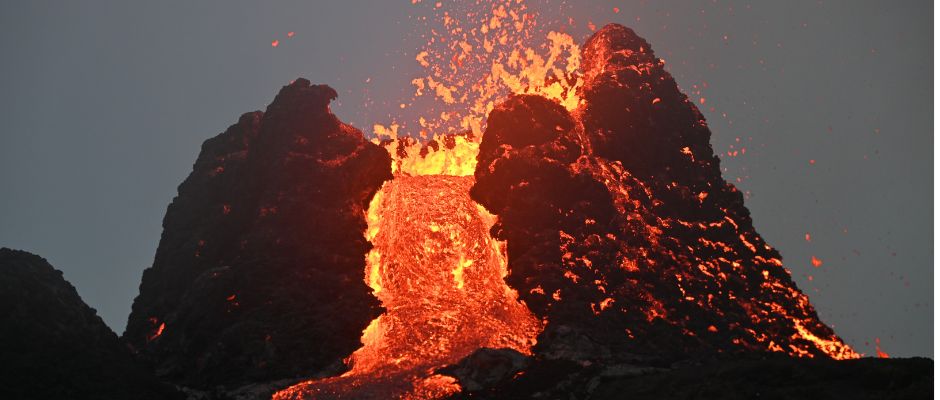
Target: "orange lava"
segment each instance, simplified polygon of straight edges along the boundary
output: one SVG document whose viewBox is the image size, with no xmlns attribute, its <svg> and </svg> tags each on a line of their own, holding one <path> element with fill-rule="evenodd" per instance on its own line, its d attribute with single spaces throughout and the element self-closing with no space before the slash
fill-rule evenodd
<svg viewBox="0 0 940 400">
<path fill-rule="evenodd" d="M 504 245 L 491 237 L 488 231 L 496 219 L 469 198 L 468 192 L 473 183 L 473 177 L 436 175 L 422 176 L 399 176 L 387 183 L 372 201 L 367 216 L 369 226 L 366 235 L 375 246 L 367 256 L 366 280 L 387 311 L 368 326 L 363 333 L 363 346 L 348 359 L 351 369 L 342 376 L 305 382 L 277 393 L 274 399 L 329 398 L 410 398 L 414 399 L 435 398 L 459 391 L 459 387 L 452 378 L 434 374 L 434 369 L 455 363 L 479 348 L 509 348 L 527 354 L 542 326 L 502 279 L 507 272 Z"/>
<path fill-rule="evenodd" d="M 159 322 L 157 318 L 151 316 L 150 322 L 156 326 L 154 332 L 147 338 L 148 342 L 154 340 L 162 335 L 165 329 L 166 325 L 164 322 L 160 322 L 158 326 L 156 324 Z"/>
<path fill-rule="evenodd" d="M 561 31 L 565 27 L 555 23 L 547 23 L 539 13 L 520 0 L 500 0 L 442 8 L 435 6 L 427 27 L 434 34 L 423 36 L 428 38 L 414 58 L 424 71 L 410 82 L 415 91 L 400 108 L 419 106 L 422 113 L 416 124 L 394 122 L 373 125 L 374 142 L 383 144 L 396 161 L 392 171 L 415 175 L 422 174 L 472 175 L 486 117 L 494 107 L 512 94 L 537 94 L 559 102 L 571 112 L 581 103 L 577 92 L 582 82 L 580 75 L 580 48 L 571 36 Z M 442 142 L 442 134 L 457 135 L 455 149 L 432 149 L 426 157 L 418 156 L 425 148 L 413 138 Z M 445 158 L 450 164 L 440 165 Z M 549 25 L 559 30 L 547 29 Z"/>
<path fill-rule="evenodd" d="M 811 262 L 813 266 L 813 267 L 818 268 L 822 266 L 823 264 L 823 262 L 821 260 L 814 256 L 811 257 Z"/>
</svg>

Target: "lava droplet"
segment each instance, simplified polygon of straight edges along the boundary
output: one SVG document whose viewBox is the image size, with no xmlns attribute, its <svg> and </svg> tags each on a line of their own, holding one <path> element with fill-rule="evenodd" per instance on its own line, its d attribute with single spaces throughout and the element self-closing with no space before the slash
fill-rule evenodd
<svg viewBox="0 0 940 400">
<path fill-rule="evenodd" d="M 817 268 L 821 267 L 823 264 L 822 260 L 821 260 L 815 256 L 811 256 L 811 261 L 813 266 Z"/>
</svg>

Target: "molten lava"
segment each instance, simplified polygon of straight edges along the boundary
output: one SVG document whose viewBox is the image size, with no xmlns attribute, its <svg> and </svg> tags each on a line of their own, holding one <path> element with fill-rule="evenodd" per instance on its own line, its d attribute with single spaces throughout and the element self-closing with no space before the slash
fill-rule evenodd
<svg viewBox="0 0 940 400">
<path fill-rule="evenodd" d="M 507 272 L 505 246 L 491 237 L 488 231 L 496 219 L 469 198 L 468 192 L 473 183 L 472 177 L 436 175 L 424 176 L 402 176 L 387 183 L 372 201 L 367 216 L 369 226 L 365 236 L 375 245 L 367 257 L 366 280 L 387 311 L 371 323 L 362 335 L 363 346 L 350 357 L 351 370 L 342 376 L 300 384 L 277 394 L 278 399 L 308 398 L 434 398 L 460 390 L 451 378 L 432 374 L 434 369 L 455 363 L 479 348 L 509 348 L 527 354 L 541 328 L 540 324 L 503 280 Z"/>
</svg>

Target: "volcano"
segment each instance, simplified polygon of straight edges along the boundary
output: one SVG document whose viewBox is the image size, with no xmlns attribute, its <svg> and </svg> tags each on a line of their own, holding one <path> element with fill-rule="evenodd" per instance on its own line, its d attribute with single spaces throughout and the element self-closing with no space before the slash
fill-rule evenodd
<svg viewBox="0 0 940 400">
<path fill-rule="evenodd" d="M 124 338 L 161 378 L 197 387 L 315 376 L 275 394 L 278 399 L 335 398 L 436 398 L 459 394 L 466 388 L 496 387 L 552 363 L 660 368 L 690 360 L 777 353 L 789 357 L 852 359 L 860 356 L 819 319 L 806 295 L 797 288 L 777 253 L 754 229 L 740 191 L 722 178 L 704 117 L 678 87 L 646 41 L 624 26 L 610 25 L 596 32 L 581 49 L 576 82 L 563 100 L 538 92 L 512 94 L 490 111 L 482 134 L 444 135 L 425 142 L 402 137 L 369 142 L 360 131 L 339 121 L 327 107 L 337 93 L 300 78 L 284 88 L 265 113 L 248 113 L 224 133 L 206 142 L 197 164 L 168 211 L 154 266 L 146 271 Z M 478 376 L 495 368 L 507 376 Z"/>
<path fill-rule="evenodd" d="M 932 391 L 932 360 L 865 360 L 818 317 L 807 296 L 795 285 L 778 252 L 755 231 L 741 191 L 723 179 L 704 117 L 677 85 L 647 42 L 625 26 L 608 24 L 566 59 L 553 51 L 577 48 L 556 33 L 551 60 L 568 59 L 568 68 L 534 86 L 506 78 L 507 70 L 494 68 L 513 91 L 486 107 L 485 123 L 467 123 L 464 130 L 421 140 L 393 134 L 369 140 L 360 130 L 339 120 L 328 107 L 338 94 L 330 87 L 299 78 L 283 88 L 265 112 L 246 113 L 224 132 L 207 141 L 163 220 L 164 229 L 153 265 L 145 271 L 117 354 L 149 369 L 158 380 L 174 384 L 193 399 L 266 398 L 285 399 L 591 398 L 740 397 L 918 397 Z"/>
</svg>

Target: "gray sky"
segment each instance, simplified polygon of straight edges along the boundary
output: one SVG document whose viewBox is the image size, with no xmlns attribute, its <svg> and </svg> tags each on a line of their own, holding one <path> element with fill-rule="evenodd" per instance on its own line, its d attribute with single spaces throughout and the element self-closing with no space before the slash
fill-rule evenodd
<svg viewBox="0 0 940 400">
<path fill-rule="evenodd" d="M 133 2 L 121 1 L 0 2 L 0 215 L 0 245 L 38 253 L 63 271 L 85 300 L 118 332 L 122 332 L 144 268 L 150 265 L 160 236 L 162 217 L 178 186 L 190 171 L 202 141 L 224 130 L 244 112 L 264 108 L 281 86 L 299 76 L 335 87 L 341 96 L 333 108 L 341 118 L 368 132 L 373 123 L 389 123 L 420 69 L 413 59 L 421 43 L 412 14 L 429 15 L 424 5 L 413 6 L 409 0 L 381 1 L 292 2 L 203 1 Z M 572 33 L 582 42 L 588 33 L 587 23 L 619 22 L 632 28 L 649 41 L 687 94 L 707 100 L 702 108 L 713 131 L 712 145 L 722 156 L 725 177 L 750 194 L 747 203 L 759 233 L 783 254 L 784 262 L 826 322 L 859 351 L 873 355 L 875 337 L 892 356 L 933 356 L 932 250 L 932 6 L 930 1 L 680 1 L 578 1 L 566 11 L 579 25 Z M 555 3 L 545 10 L 546 15 L 564 8 Z M 824 262 L 819 268 L 812 267 L 813 255 Z M 746 148 L 735 157 L 725 153 Z"/>
</svg>

